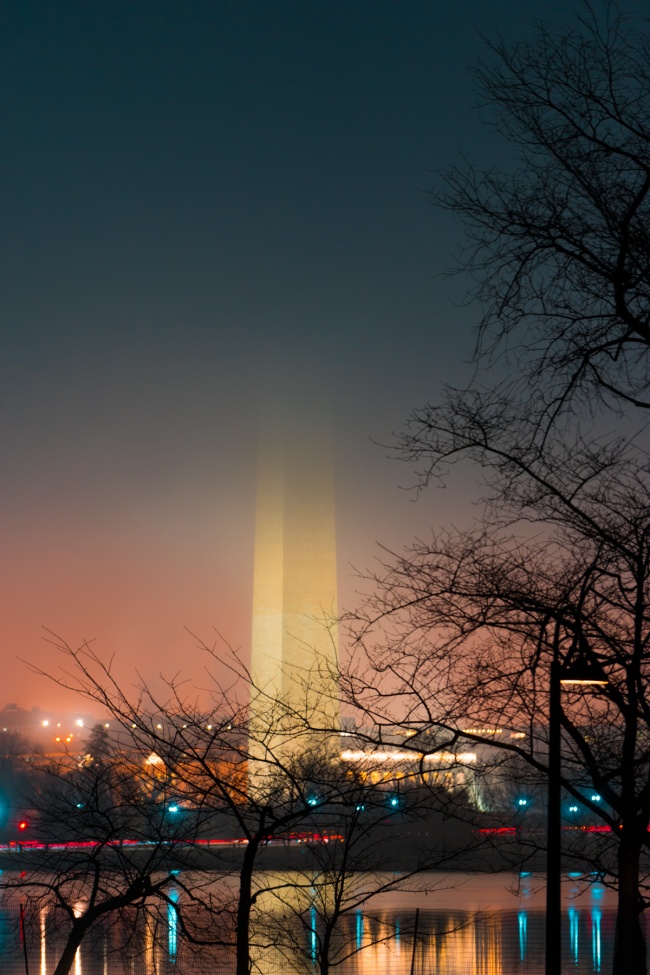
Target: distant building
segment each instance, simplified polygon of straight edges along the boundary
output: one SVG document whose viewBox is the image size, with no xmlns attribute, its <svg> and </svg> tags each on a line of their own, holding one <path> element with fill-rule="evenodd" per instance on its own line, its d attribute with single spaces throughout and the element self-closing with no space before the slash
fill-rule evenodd
<svg viewBox="0 0 650 975">
<path fill-rule="evenodd" d="M 110 718 L 98 719 L 88 713 L 74 712 L 64 712 L 52 709 L 46 710 L 39 707 L 32 707 L 29 711 L 12 702 L 0 709 L 0 734 L 4 732 L 17 732 L 29 741 L 44 746 L 63 744 L 71 744 L 79 739 L 84 739 L 96 723 L 110 724 Z"/>
</svg>

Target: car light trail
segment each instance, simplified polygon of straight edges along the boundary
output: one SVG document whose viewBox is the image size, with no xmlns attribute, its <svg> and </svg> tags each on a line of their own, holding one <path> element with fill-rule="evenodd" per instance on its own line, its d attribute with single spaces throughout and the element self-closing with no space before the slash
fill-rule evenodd
<svg viewBox="0 0 650 975">
<path fill-rule="evenodd" d="M 89 840 L 83 841 L 42 842 L 34 840 L 16 841 L 0 844 L 0 853 L 20 853 L 34 851 L 73 851 L 101 847 L 117 849 L 145 847 L 218 847 L 222 846 L 235 847 L 248 845 L 248 838 L 199 838 L 192 840 L 144 840 L 126 839 L 103 842 Z M 335 842 L 345 840 L 342 834 L 293 833 L 277 836 L 270 836 L 265 839 L 265 845 L 280 845 L 285 846 L 301 844 Z"/>
</svg>

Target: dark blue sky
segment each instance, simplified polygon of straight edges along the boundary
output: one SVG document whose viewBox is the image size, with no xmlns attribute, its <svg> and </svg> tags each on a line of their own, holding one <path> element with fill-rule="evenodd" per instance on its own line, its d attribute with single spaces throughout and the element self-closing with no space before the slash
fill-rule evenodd
<svg viewBox="0 0 650 975">
<path fill-rule="evenodd" d="M 460 235 L 452 218 L 428 205 L 434 170 L 466 151 L 477 163 L 508 160 L 496 134 L 481 126 L 468 70 L 484 48 L 479 33 L 527 36 L 536 17 L 558 24 L 570 16 L 561 2 L 391 0 L 114 2 L 5 0 L 0 8 L 0 188 L 2 229 L 0 471 L 3 609 L 0 648 L 5 658 L 47 659 L 39 628 L 46 624 L 72 642 L 96 636 L 98 647 L 139 660 L 143 671 L 172 668 L 188 647 L 183 625 L 208 638 L 215 625 L 235 644 L 248 647 L 256 426 L 261 392 L 270 373 L 307 390 L 318 385 L 331 393 L 338 458 L 339 543 L 343 602 L 353 599 L 354 583 L 347 563 L 370 564 L 377 539 L 393 546 L 452 517 L 461 521 L 463 490 L 414 505 L 399 486 L 410 478 L 368 439 L 386 440 L 412 407 L 435 395 L 443 379 L 464 379 L 475 312 L 457 307 L 463 284 L 439 278 Z M 26 704 L 44 703 L 45 684 L 26 689 L 22 665 L 9 663 L 5 695 Z"/>
</svg>

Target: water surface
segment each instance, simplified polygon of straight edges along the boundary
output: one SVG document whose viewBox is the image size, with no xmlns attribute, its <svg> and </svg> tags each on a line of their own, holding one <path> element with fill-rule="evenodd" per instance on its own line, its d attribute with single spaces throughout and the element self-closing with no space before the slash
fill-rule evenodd
<svg viewBox="0 0 650 975">
<path fill-rule="evenodd" d="M 544 971 L 544 881 L 529 874 L 478 874 L 444 873 L 426 875 L 398 890 L 369 898 L 340 921 L 337 938 L 337 966 L 331 971 L 346 975 L 445 975 L 541 975 Z M 168 907 L 135 925 L 106 924 L 98 928 L 77 953 L 72 971 L 77 975 L 197 975 L 211 973 L 229 975 L 234 969 L 232 953 L 225 950 L 190 951 L 183 941 L 173 908 Z M 322 905 L 317 903 L 304 874 L 263 872 L 256 877 L 260 886 L 279 886 L 281 891 L 261 896 L 258 909 L 265 922 L 256 926 L 255 968 L 259 975 L 283 975 L 295 972 L 316 973 L 323 930 Z M 604 975 L 611 970 L 615 899 L 614 892 L 585 876 L 574 874 L 564 879 L 563 971 L 578 975 Z M 0 912 L 0 974 L 5 975 L 51 975 L 60 956 L 62 926 L 52 904 L 44 904 L 24 917 L 25 944 L 22 940 L 18 898 Z M 355 877 L 356 890 L 370 892 L 374 878 L 362 874 Z M 222 892 L 235 878 L 214 878 L 214 889 Z M 181 900 L 186 896 L 179 890 L 175 895 Z"/>
</svg>

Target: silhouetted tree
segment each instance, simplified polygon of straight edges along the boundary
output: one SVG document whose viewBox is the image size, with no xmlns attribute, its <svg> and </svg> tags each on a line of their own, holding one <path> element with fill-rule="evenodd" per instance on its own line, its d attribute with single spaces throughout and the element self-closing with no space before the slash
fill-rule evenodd
<svg viewBox="0 0 650 975">
<path fill-rule="evenodd" d="M 486 112 L 513 150 L 512 171 L 482 170 L 463 164 L 449 170 L 437 200 L 461 216 L 470 240 L 460 268 L 471 273 L 481 307 L 476 378 L 466 391 L 447 390 L 441 401 L 415 410 L 398 444 L 399 456 L 417 464 L 420 486 L 445 477 L 451 464 L 466 458 L 479 466 L 486 488 L 482 521 L 470 531 L 443 533 L 388 562 L 375 580 L 378 590 L 362 612 L 357 636 L 367 655 L 350 677 L 349 692 L 381 720 L 389 721 L 397 687 L 411 720 L 424 722 L 458 742 L 464 728 L 525 725 L 527 739 L 499 739 L 498 744 L 544 773 L 549 663 L 555 653 L 562 662 L 579 654 L 605 670 L 610 684 L 596 695 L 564 694 L 564 789 L 611 827 L 617 862 L 611 868 L 619 889 L 614 972 L 646 972 L 645 950 L 639 916 L 647 901 L 640 879 L 650 820 L 650 712 L 649 516 L 650 460 L 636 426 L 650 400 L 650 38 L 631 27 L 614 3 L 598 11 L 586 5 L 576 25 L 554 33 L 540 25 L 531 41 L 518 43 L 499 38 L 476 73 Z M 623 420 L 617 433 L 597 438 L 590 417 L 607 405 Z M 495 744 L 494 739 L 468 734 L 469 739 Z M 604 801 L 590 801 L 587 786 Z"/>
<path fill-rule="evenodd" d="M 138 769 L 116 756 L 111 765 L 100 763 L 80 770 L 75 756 L 65 756 L 55 760 L 42 761 L 32 776 L 39 780 L 32 794 L 29 841 L 21 851 L 20 845 L 5 856 L 5 864 L 20 866 L 20 872 L 11 871 L 0 877 L 0 892 L 9 903 L 19 897 L 32 917 L 44 909 L 53 912 L 63 944 L 52 975 L 69 975 L 81 943 L 99 929 L 102 923 L 122 921 L 127 940 L 138 921 L 162 901 L 177 906 L 168 894 L 184 882 L 170 872 L 170 867 L 188 865 L 188 841 L 195 839 L 198 821 L 170 823 L 162 807 L 147 800 Z"/>
<path fill-rule="evenodd" d="M 260 856 L 272 840 L 284 840 L 310 820 L 316 810 L 329 810 L 347 805 L 347 782 L 331 772 L 332 751 L 327 746 L 325 733 L 316 736 L 309 728 L 300 728 L 300 745 L 287 734 L 278 737 L 277 729 L 292 718 L 280 702 L 268 701 L 268 721 L 253 728 L 248 720 L 248 703 L 239 703 L 234 689 L 223 690 L 214 684 L 212 708 L 208 711 L 188 701 L 184 685 L 170 682 L 166 700 L 158 700 L 146 686 L 132 702 L 115 683 L 108 669 L 87 644 L 76 650 L 59 641 L 57 646 L 74 665 L 62 682 L 84 694 L 108 711 L 140 756 L 149 756 L 150 794 L 155 806 L 174 810 L 179 819 L 198 813 L 209 836 L 224 836 L 237 841 L 232 850 L 220 847 L 218 865 L 223 874 L 236 878 L 236 894 L 228 884 L 213 903 L 205 899 L 198 923 L 179 916 L 182 933 L 196 946 L 228 945 L 235 953 L 237 975 L 249 975 L 252 950 L 264 944 L 257 941 L 252 924 L 255 906 L 264 891 L 253 880 Z M 217 938 L 213 932 L 210 912 L 230 917 L 230 928 L 221 927 Z M 242 673 L 241 690 L 247 700 L 250 689 Z M 84 772 L 93 772 L 92 763 Z"/>
<path fill-rule="evenodd" d="M 489 45 L 489 55 L 475 73 L 486 119 L 506 139 L 514 165 L 509 171 L 481 170 L 463 162 L 444 173 L 446 187 L 435 193 L 436 201 L 458 213 L 466 227 L 468 240 L 461 267 L 471 273 L 482 310 L 478 352 L 492 362 L 490 353 L 505 353 L 519 396 L 550 420 L 579 401 L 593 407 L 594 397 L 648 408 L 650 338 L 650 39 L 645 28 L 634 30 L 614 2 L 601 7 L 584 5 L 578 23 L 556 33 L 539 25 L 532 40 L 517 42 L 502 38 Z"/>
<path fill-rule="evenodd" d="M 325 899 L 328 885 L 338 888 L 333 894 L 334 914 L 326 916 L 327 938 L 320 961 L 326 967 L 335 961 L 333 934 L 337 924 L 354 902 L 352 870 L 360 867 L 364 847 L 366 866 L 383 858 L 386 869 L 391 856 L 400 859 L 385 822 L 391 811 L 387 804 L 389 781 L 381 789 L 363 781 L 367 768 L 341 761 L 339 731 L 336 727 L 314 729 L 306 719 L 281 701 L 267 699 L 266 721 L 248 721 L 249 679 L 236 660 L 233 664 L 246 704 L 238 703 L 237 686 L 222 689 L 215 684 L 209 711 L 190 702 L 185 684 L 169 682 L 166 700 L 158 699 L 144 686 L 132 702 L 113 681 L 110 671 L 88 644 L 76 649 L 55 640 L 65 659 L 63 683 L 98 703 L 112 715 L 111 725 L 122 728 L 120 734 L 149 769 L 141 788 L 151 798 L 152 808 L 190 822 L 198 816 L 197 848 L 215 854 L 209 862 L 218 871 L 216 889 L 204 894 L 194 890 L 188 911 L 177 901 L 179 931 L 194 947 L 229 947 L 235 954 L 236 975 L 248 975 L 254 955 L 269 948 L 266 914 L 259 904 L 273 897 L 291 897 L 292 889 L 303 886 L 301 879 L 285 880 L 261 870 L 278 846 L 290 850 L 298 840 L 309 853 L 309 869 L 320 873 L 319 887 Z M 416 857 L 410 873 L 449 863 L 453 852 L 438 839 Z M 409 810 L 408 817 L 401 802 L 398 811 L 404 822 L 419 818 L 420 808 Z M 366 890 L 391 887 L 394 878 L 366 884 Z M 344 825 L 346 843 L 327 842 L 332 833 L 338 835 Z M 381 851 L 373 845 L 378 838 L 383 840 Z M 94 764 L 82 771 L 93 774 Z"/>
<path fill-rule="evenodd" d="M 484 464 L 493 450 L 498 474 L 506 482 L 507 514 L 492 509 L 487 524 L 464 533 L 450 532 L 417 544 L 375 578 L 376 589 L 356 623 L 361 656 L 347 683 L 352 699 L 381 721 L 395 722 L 395 704 L 414 726 L 427 725 L 454 741 L 474 740 L 522 757 L 542 774 L 546 772 L 549 670 L 554 654 L 562 662 L 579 657 L 600 668 L 610 682 L 597 692 L 564 691 L 561 722 L 564 734 L 562 784 L 567 793 L 612 829 L 608 839 L 617 849 L 607 868 L 618 884 L 615 972 L 645 972 L 645 948 L 639 916 L 650 900 L 641 878 L 648 868 L 650 803 L 650 515 L 647 501 L 650 485 L 650 463 L 643 464 L 630 447 L 604 453 L 596 446 L 556 448 L 551 457 L 526 458 L 509 440 L 507 428 L 476 420 L 476 429 L 466 424 L 446 434 L 458 451 L 475 451 Z M 524 739 L 484 735 L 480 729 L 509 728 L 526 734 Z M 519 505 L 519 523 L 513 523 L 516 500 Z"/>
<path fill-rule="evenodd" d="M 363 769 L 358 765 L 346 771 L 347 804 L 314 814 L 305 843 L 310 855 L 283 885 L 280 874 L 277 886 L 269 888 L 265 901 L 269 908 L 262 916 L 262 929 L 272 943 L 299 972 L 310 966 L 327 975 L 363 950 L 391 941 L 396 935 L 395 925 L 388 919 L 379 921 L 376 915 L 377 902 L 372 899 L 396 890 L 426 893 L 448 883 L 448 878 L 438 878 L 426 872 L 457 867 L 460 850 L 445 846 L 444 842 L 421 846 L 408 868 L 405 864 L 409 825 L 428 812 L 426 800 L 412 805 L 409 812 L 395 811 L 391 817 L 389 801 L 391 789 L 371 784 L 362 778 Z M 357 931 L 351 936 L 349 922 L 352 917 L 367 921 L 368 937 L 360 941 Z M 329 772 L 341 776 L 340 769 Z"/>
<path fill-rule="evenodd" d="M 94 726 L 88 739 L 86 745 L 86 752 L 87 764 L 94 764 L 99 765 L 108 763 L 114 750 L 110 735 L 109 730 L 104 724 L 99 723 Z"/>
</svg>

